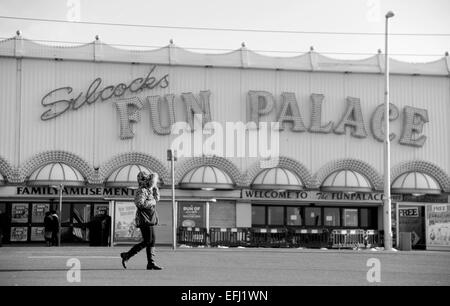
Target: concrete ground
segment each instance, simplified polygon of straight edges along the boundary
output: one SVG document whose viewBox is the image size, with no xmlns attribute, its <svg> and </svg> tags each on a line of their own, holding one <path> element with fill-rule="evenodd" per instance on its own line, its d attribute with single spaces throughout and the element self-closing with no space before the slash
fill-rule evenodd
<svg viewBox="0 0 450 306">
<path fill-rule="evenodd" d="M 157 247 L 157 262 L 165 268 L 161 271 L 145 271 L 146 261 L 144 250 L 129 261 L 127 270 L 122 269 L 119 253 L 128 250 L 129 246 L 103 247 L 15 247 L 5 246 L 0 249 L 0 285 L 20 286 L 25 285 L 149 285 L 178 285 L 185 286 L 208 285 L 248 286 L 283 285 L 450 285 L 450 252 L 415 251 L 403 252 L 336 250 L 242 248 L 182 248 L 174 251 L 166 247 Z M 368 282 L 367 275 L 373 264 L 367 261 L 372 258 L 378 259 L 380 264 L 380 282 Z M 67 265 L 70 258 L 79 259 L 81 281 L 72 283 L 68 281 L 67 275 L 74 277 L 76 274 Z"/>
</svg>

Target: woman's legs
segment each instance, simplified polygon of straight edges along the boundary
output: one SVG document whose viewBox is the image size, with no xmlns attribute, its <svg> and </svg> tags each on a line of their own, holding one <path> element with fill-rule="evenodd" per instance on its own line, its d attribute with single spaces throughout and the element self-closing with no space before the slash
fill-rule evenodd
<svg viewBox="0 0 450 306">
<path fill-rule="evenodd" d="M 147 269 L 152 270 L 161 270 L 162 268 L 156 265 L 155 262 L 155 237 L 154 228 L 152 225 L 150 228 L 150 241 L 146 248 L 147 256 L 148 265 L 147 263 Z"/>
<path fill-rule="evenodd" d="M 133 256 L 135 255 L 150 244 L 151 235 L 149 226 L 141 226 L 140 229 L 142 236 L 143 240 L 139 243 L 133 246 L 128 252 L 122 253 L 120 255 L 122 259 L 122 264 L 124 268 L 126 268 L 125 263 L 127 261 Z"/>
</svg>

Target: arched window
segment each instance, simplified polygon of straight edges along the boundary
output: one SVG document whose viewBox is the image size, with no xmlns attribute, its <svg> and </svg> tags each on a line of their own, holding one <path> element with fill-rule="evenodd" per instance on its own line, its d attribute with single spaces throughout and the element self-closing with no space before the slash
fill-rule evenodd
<svg viewBox="0 0 450 306">
<path fill-rule="evenodd" d="M 277 168 L 273 168 L 265 169 L 258 174 L 253 181 L 251 187 L 255 189 L 265 189 L 288 190 L 296 190 L 303 189 L 303 184 L 300 178 L 293 172 L 284 168 L 275 167 Z"/>
<path fill-rule="evenodd" d="M 28 183 L 31 185 L 45 185 L 60 184 L 76 186 L 79 185 L 84 185 L 85 180 L 78 170 L 64 163 L 61 163 L 52 163 L 42 166 L 33 172 L 28 179 Z"/>
<path fill-rule="evenodd" d="M 233 181 L 227 173 L 214 166 L 203 166 L 190 170 L 181 180 L 179 184 L 181 188 L 190 189 L 202 189 L 206 190 L 223 189 L 232 189 L 234 185 Z"/>
<path fill-rule="evenodd" d="M 421 194 L 441 194 L 441 187 L 435 179 L 429 175 L 421 172 L 414 171 L 405 173 L 397 177 L 393 182 L 391 186 L 391 191 L 394 193 Z"/>
<path fill-rule="evenodd" d="M 351 170 L 339 170 L 329 175 L 323 182 L 321 188 L 323 191 L 350 192 L 371 192 L 373 188 L 367 178 L 363 175 L 358 172 Z"/>
</svg>

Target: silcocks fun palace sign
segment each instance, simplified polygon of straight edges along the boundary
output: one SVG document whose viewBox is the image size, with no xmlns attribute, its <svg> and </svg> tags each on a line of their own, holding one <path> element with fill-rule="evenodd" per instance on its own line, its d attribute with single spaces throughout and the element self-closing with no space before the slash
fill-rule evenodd
<svg viewBox="0 0 450 306">
<path fill-rule="evenodd" d="M 41 119 L 46 121 L 90 105 L 110 101 L 114 103 L 120 119 L 120 139 L 129 139 L 134 137 L 133 125 L 140 121 L 141 112 L 145 104 L 150 105 L 150 112 L 151 122 L 154 133 L 161 135 L 170 135 L 175 122 L 185 122 L 194 130 L 196 121 L 199 117 L 203 127 L 208 123 L 213 121 L 210 110 L 210 98 L 212 94 L 209 90 L 201 91 L 197 94 L 190 92 L 181 94 L 151 95 L 151 91 L 156 88 L 166 88 L 169 84 L 169 74 L 160 75 L 157 71 L 157 66 L 152 66 L 146 75 L 124 83 L 114 84 L 105 84 L 100 77 L 92 81 L 85 91 L 68 86 L 54 89 L 43 96 L 41 103 L 45 110 L 41 115 Z M 341 116 L 335 121 L 323 121 L 322 116 L 322 108 L 326 97 L 322 94 L 311 93 L 310 99 L 311 103 L 310 126 L 305 126 L 303 119 L 306 115 L 300 111 L 295 94 L 291 92 L 283 92 L 278 98 L 280 102 L 277 107 L 274 95 L 268 91 L 252 90 L 247 93 L 247 121 L 245 125 L 245 129 L 258 128 L 261 117 L 270 114 L 277 114 L 278 130 L 284 130 L 289 123 L 292 132 L 300 132 L 345 134 L 347 128 L 351 129 L 351 137 L 364 138 L 368 137 L 368 130 L 376 140 L 382 142 L 384 138 L 383 124 L 384 120 L 384 113 L 383 104 L 378 105 L 374 110 L 370 118 L 364 118 L 361 107 L 360 99 L 356 97 L 346 97 L 346 106 Z M 397 138 L 400 144 L 418 147 L 423 146 L 426 141 L 426 136 L 422 134 L 423 126 L 429 121 L 427 110 L 405 105 L 403 109 L 403 127 L 400 135 L 390 134 L 391 141 Z M 400 110 L 391 102 L 389 120 L 394 121 L 400 117 Z M 174 111 L 177 106 L 182 107 L 186 110 L 184 118 L 177 118 Z M 163 125 L 161 117 L 168 118 L 168 122 Z M 367 130 L 366 122 L 370 123 Z"/>
</svg>

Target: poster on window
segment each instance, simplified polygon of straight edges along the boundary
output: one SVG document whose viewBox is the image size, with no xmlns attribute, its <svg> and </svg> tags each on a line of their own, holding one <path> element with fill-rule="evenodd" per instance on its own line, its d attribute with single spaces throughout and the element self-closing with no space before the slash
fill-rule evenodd
<svg viewBox="0 0 450 306">
<path fill-rule="evenodd" d="M 434 250 L 450 250 L 450 204 L 440 204 L 438 205 L 428 205 L 426 208 L 426 214 L 427 236 L 426 243 L 427 249 Z"/>
<path fill-rule="evenodd" d="M 101 215 L 108 215 L 109 213 L 109 204 L 95 204 L 94 207 L 94 216 Z"/>
<path fill-rule="evenodd" d="M 17 242 L 23 242 L 27 241 L 28 235 L 28 227 L 11 227 L 11 234 L 10 241 Z"/>
<path fill-rule="evenodd" d="M 44 221 L 45 213 L 50 210 L 50 206 L 49 204 L 41 203 L 35 203 L 37 204 L 32 204 L 32 223 L 43 223 Z"/>
<path fill-rule="evenodd" d="M 29 213 L 28 208 L 28 204 L 26 203 L 13 203 L 12 205 L 11 222 L 14 223 L 28 223 L 28 215 Z"/>
<path fill-rule="evenodd" d="M 32 227 L 31 229 L 30 240 L 33 241 L 45 241 L 44 234 L 44 227 Z"/>
<path fill-rule="evenodd" d="M 136 207 L 134 202 L 115 202 L 115 213 L 114 236 L 114 242 L 135 242 L 141 240 L 141 235 L 140 230 L 136 227 L 135 222 Z"/>
<path fill-rule="evenodd" d="M 205 203 L 185 202 L 181 202 L 177 205 L 179 205 L 179 216 L 178 221 L 179 226 L 186 227 L 205 227 Z"/>
</svg>

